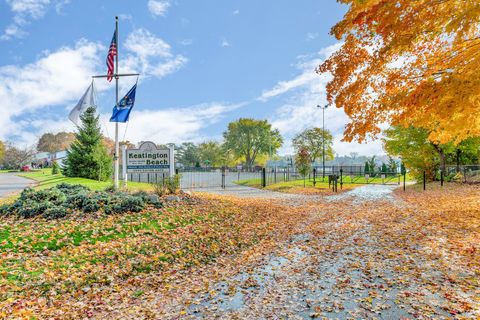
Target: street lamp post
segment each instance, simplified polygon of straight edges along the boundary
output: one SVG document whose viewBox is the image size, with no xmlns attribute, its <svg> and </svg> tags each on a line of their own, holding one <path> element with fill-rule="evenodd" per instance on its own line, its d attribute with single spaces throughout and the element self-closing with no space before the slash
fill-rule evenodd
<svg viewBox="0 0 480 320">
<path fill-rule="evenodd" d="M 323 123 L 322 130 L 322 178 L 324 181 L 325 175 L 325 132 L 325 118 L 324 113 L 326 108 L 327 109 L 328 108 L 328 104 L 323 106 L 317 105 L 317 109 L 318 108 L 322 109 L 322 125 Z"/>
</svg>

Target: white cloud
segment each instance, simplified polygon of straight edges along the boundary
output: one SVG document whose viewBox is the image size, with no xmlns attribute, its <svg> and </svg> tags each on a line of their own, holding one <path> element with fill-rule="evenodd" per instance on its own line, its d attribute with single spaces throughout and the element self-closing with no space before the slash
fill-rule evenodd
<svg viewBox="0 0 480 320">
<path fill-rule="evenodd" d="M 318 37 L 318 33 L 314 33 L 308 32 L 310 33 L 307 33 L 306 37 L 306 41 L 311 41 L 317 38 Z"/>
<path fill-rule="evenodd" d="M 8 40 L 14 38 L 19 38 L 24 37 L 27 33 L 22 29 L 29 21 L 29 19 L 38 19 L 42 18 L 45 14 L 50 3 L 50 0 L 6 0 L 7 5 L 9 6 L 11 11 L 14 13 L 13 22 L 8 25 L 0 37 L 1 40 Z"/>
<path fill-rule="evenodd" d="M 291 146 L 291 140 L 294 135 L 305 129 L 313 127 L 322 127 L 322 110 L 316 107 L 318 105 L 326 105 L 326 86 L 330 78 L 328 75 L 319 75 L 315 73 L 315 67 L 319 65 L 323 59 L 327 57 L 339 48 L 339 43 L 322 50 L 314 56 L 307 56 L 299 57 L 302 61 L 296 65 L 299 70 L 299 75 L 290 80 L 278 82 L 272 89 L 265 90 L 257 100 L 264 101 L 290 93 L 284 100 L 283 104 L 279 107 L 274 115 L 269 119 L 274 127 L 279 129 L 285 140 L 284 147 L 279 151 L 283 154 L 290 154 L 294 152 Z M 378 154 L 384 153 L 380 141 L 372 141 L 367 144 L 349 143 L 341 142 L 345 126 L 349 120 L 343 109 L 330 106 L 325 112 L 325 128 L 331 131 L 334 136 L 334 149 L 338 154 L 343 155 L 355 151 L 365 155 Z"/>
<path fill-rule="evenodd" d="M 132 116 L 130 119 L 126 136 L 127 140 L 136 142 L 148 140 L 163 144 L 170 143 L 178 143 L 187 141 L 200 142 L 207 138 L 201 136 L 201 130 L 219 121 L 227 113 L 244 105 L 243 103 L 232 105 L 220 103 L 209 103 L 183 108 L 173 108 L 158 110 L 132 110 Z M 122 139 L 125 131 L 124 125 L 120 130 Z M 108 131 L 113 133 L 114 127 L 110 124 Z M 109 114 L 101 116 L 108 121 Z"/>
<path fill-rule="evenodd" d="M 102 63 L 100 59 L 105 48 L 101 45 L 83 40 L 79 40 L 74 47 L 63 47 L 51 53 L 45 52 L 36 62 L 22 66 L 9 65 L 0 67 L 0 99 L 3 103 L 0 121 L 0 139 L 13 138 L 25 141 L 32 139 L 30 132 L 36 128 L 33 124 L 31 117 L 23 117 L 29 114 L 39 113 L 45 119 L 52 118 L 51 107 L 56 105 L 73 104 L 75 99 L 79 98 L 91 80 L 91 77 Z M 104 90 L 106 86 L 100 86 L 99 90 Z M 38 114 L 35 119 L 41 119 Z"/>
<path fill-rule="evenodd" d="M 47 131 L 59 131 L 73 128 L 66 119 L 69 111 L 82 95 L 90 82 L 92 75 L 105 73 L 105 59 L 106 47 L 100 44 L 83 40 L 78 41 L 73 47 L 66 46 L 52 52 L 44 51 L 36 62 L 24 65 L 12 65 L 0 66 L 0 101 L 2 101 L 2 116 L 0 120 L 0 140 L 11 140 L 34 143 L 40 134 Z M 142 29 L 135 31 L 127 37 L 126 44 L 127 52 L 126 59 L 120 63 L 125 64 L 126 68 L 121 68 L 120 72 L 140 71 L 142 75 L 159 77 L 163 77 L 176 71 L 187 63 L 187 59 L 180 55 L 174 55 L 169 45 L 146 30 Z M 96 81 L 96 87 L 99 95 L 113 86 L 105 81 Z M 215 109 L 210 108 L 211 116 L 202 115 L 203 122 L 208 123 L 208 119 L 214 119 Z M 128 89 L 134 79 L 122 82 L 121 91 Z M 58 112 L 59 108 L 63 108 L 63 112 Z"/>
<path fill-rule="evenodd" d="M 318 76 L 312 69 L 311 72 L 305 72 L 301 74 L 293 79 L 288 81 L 281 81 L 271 89 L 263 91 L 261 95 L 258 100 L 262 101 L 266 101 L 272 98 L 283 94 L 297 88 L 302 87 L 310 83 L 314 80 L 318 78 Z"/>
<path fill-rule="evenodd" d="M 135 30 L 127 36 L 125 47 L 129 50 L 136 53 L 142 60 L 151 56 L 171 57 L 171 49 L 170 45 L 147 30 L 142 28 Z"/>
<path fill-rule="evenodd" d="M 240 10 L 237 9 L 233 11 L 232 14 L 235 15 L 239 15 L 240 14 Z"/>
<path fill-rule="evenodd" d="M 126 72 L 139 72 L 146 76 L 154 76 L 160 78 L 175 72 L 184 66 L 188 62 L 187 58 L 181 55 L 175 55 L 172 53 L 171 46 L 162 39 L 157 37 L 146 29 L 137 29 L 127 36 L 125 48 L 129 51 L 125 59 L 122 63 Z"/>
<path fill-rule="evenodd" d="M 230 41 L 229 43 L 226 39 L 227 38 L 221 38 L 220 43 L 220 45 L 222 48 L 231 47 Z"/>
<path fill-rule="evenodd" d="M 156 16 L 165 16 L 170 6 L 170 2 L 168 1 L 149 0 L 148 3 L 148 8 L 151 13 Z"/>
<path fill-rule="evenodd" d="M 162 63 L 152 66 L 151 71 L 150 71 L 152 75 L 161 78 L 165 76 L 173 73 L 177 71 L 183 67 L 188 61 L 188 59 L 180 55 L 177 55 L 177 56 L 172 59 L 171 59 L 164 63 Z"/>
<path fill-rule="evenodd" d="M 58 0 L 58 1 L 55 6 L 55 10 L 57 14 L 63 14 L 63 11 L 64 7 L 70 3 L 70 0 Z"/>
<path fill-rule="evenodd" d="M 189 46 L 193 44 L 193 40 L 191 39 L 184 39 L 178 43 L 184 46 Z"/>
<path fill-rule="evenodd" d="M 43 17 L 46 10 L 46 6 L 50 5 L 50 0 L 7 0 L 6 2 L 10 7 L 13 12 L 20 14 L 25 14 L 37 19 Z"/>
<path fill-rule="evenodd" d="M 120 20 L 127 21 L 131 21 L 133 18 L 131 14 L 119 14 L 118 16 Z"/>
</svg>

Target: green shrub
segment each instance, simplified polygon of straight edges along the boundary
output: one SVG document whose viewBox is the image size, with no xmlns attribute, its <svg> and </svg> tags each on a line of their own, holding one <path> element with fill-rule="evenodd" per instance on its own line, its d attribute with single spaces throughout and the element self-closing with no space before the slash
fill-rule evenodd
<svg viewBox="0 0 480 320">
<path fill-rule="evenodd" d="M 86 193 L 77 193 L 79 194 L 74 194 L 67 197 L 64 205 L 72 209 L 76 209 L 80 210 L 83 208 L 84 204 L 88 199 L 88 194 Z"/>
<path fill-rule="evenodd" d="M 57 186 L 49 189 L 37 191 L 30 189 L 25 189 L 17 200 L 12 204 L 0 205 L 0 215 L 12 215 L 16 214 L 22 217 L 27 218 L 42 216 L 48 219 L 52 219 L 61 218 L 75 212 L 91 213 L 103 210 L 107 214 L 131 212 L 141 212 L 148 204 L 156 208 L 160 208 L 164 205 L 158 195 L 141 192 L 131 195 L 125 192 L 111 192 L 99 191 L 93 192 L 83 186 L 77 185 L 61 184 Z"/>
<path fill-rule="evenodd" d="M 66 207 L 62 206 L 56 206 L 46 209 L 43 213 L 43 217 L 45 217 L 47 219 L 55 219 L 62 218 L 68 215 L 69 213 L 68 209 Z"/>
<path fill-rule="evenodd" d="M 96 212 L 100 210 L 100 206 L 97 200 L 93 198 L 87 198 L 85 202 L 84 200 L 83 207 L 83 212 L 86 213 L 91 213 Z"/>
<path fill-rule="evenodd" d="M 55 161 L 54 160 L 52 167 L 52 175 L 55 175 L 60 173 L 60 168 L 57 162 Z"/>
<path fill-rule="evenodd" d="M 113 195 L 109 193 L 98 191 L 91 195 L 90 195 L 92 199 L 96 199 L 95 200 L 100 206 L 104 206 L 107 205 L 112 202 Z"/>
<path fill-rule="evenodd" d="M 90 192 L 90 189 L 82 185 L 74 185 L 65 183 L 61 183 L 54 187 L 57 189 L 61 191 L 62 193 L 67 194 L 76 194 L 80 192 Z"/>
<path fill-rule="evenodd" d="M 32 200 L 33 197 L 35 197 L 36 191 L 31 188 L 25 188 L 21 193 L 18 200 L 21 201 L 28 200 Z"/>
<path fill-rule="evenodd" d="M 158 182 L 153 184 L 154 192 L 154 193 L 160 197 L 161 197 L 167 194 L 168 193 L 168 189 L 167 188 L 164 184 L 164 182 Z"/>
<path fill-rule="evenodd" d="M 154 206 L 155 208 L 159 208 L 163 207 L 163 204 L 161 200 L 160 199 L 159 195 L 155 194 L 150 194 L 144 191 L 140 191 L 140 192 L 135 193 L 131 196 L 138 197 L 140 197 L 145 203 L 145 204 Z"/>
<path fill-rule="evenodd" d="M 106 192 L 114 192 L 116 191 L 114 185 L 111 185 L 107 187 L 103 190 Z"/>
<path fill-rule="evenodd" d="M 11 205 L 7 204 L 4 204 L 0 205 L 0 216 L 6 216 L 10 214 L 11 210 Z"/>
<path fill-rule="evenodd" d="M 151 205 L 156 208 L 158 209 L 163 207 L 163 203 L 160 199 L 158 195 L 154 194 L 150 194 L 147 199 L 146 202 L 147 204 Z"/>
<path fill-rule="evenodd" d="M 142 198 L 144 202 L 148 202 L 147 201 L 149 194 L 147 192 L 143 191 L 139 191 L 137 192 L 132 194 L 132 196 L 137 197 L 138 197 Z"/>
<path fill-rule="evenodd" d="M 104 212 L 107 214 L 115 214 L 129 212 L 138 212 L 142 211 L 145 207 L 145 202 L 141 197 L 137 197 L 128 195 L 123 197 L 114 197 L 112 202 L 104 207 Z"/>
<path fill-rule="evenodd" d="M 145 207 L 145 203 L 143 199 L 139 197 L 132 196 L 128 196 L 124 198 L 123 198 L 120 204 L 121 212 L 129 212 L 127 211 L 134 212 L 138 212 L 142 211 Z"/>
<path fill-rule="evenodd" d="M 165 182 L 165 185 L 168 191 L 173 194 L 177 193 L 177 192 L 180 188 L 180 176 L 181 175 L 177 174 L 172 177 L 168 178 Z"/>
<path fill-rule="evenodd" d="M 45 201 L 52 202 L 55 204 L 61 204 L 65 202 L 66 198 L 65 194 L 60 190 L 56 188 L 53 188 L 45 190 L 36 191 L 28 188 L 23 191 L 20 196 L 19 200 L 24 201 L 29 201 L 40 202 Z"/>
<path fill-rule="evenodd" d="M 25 201 L 21 207 L 19 208 L 18 213 L 21 217 L 26 218 L 30 218 L 38 216 L 43 214 L 44 212 L 53 207 L 52 203 L 45 201 L 41 202 Z"/>
</svg>

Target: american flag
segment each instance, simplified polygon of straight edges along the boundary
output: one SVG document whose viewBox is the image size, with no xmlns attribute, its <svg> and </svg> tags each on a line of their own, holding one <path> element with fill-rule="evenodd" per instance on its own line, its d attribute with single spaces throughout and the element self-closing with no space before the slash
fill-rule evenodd
<svg viewBox="0 0 480 320">
<path fill-rule="evenodd" d="M 107 81 L 111 81 L 113 77 L 114 69 L 114 57 L 117 56 L 117 48 L 116 37 L 116 33 L 115 31 L 111 42 L 106 61 L 107 67 L 108 68 L 107 75 Z"/>
</svg>

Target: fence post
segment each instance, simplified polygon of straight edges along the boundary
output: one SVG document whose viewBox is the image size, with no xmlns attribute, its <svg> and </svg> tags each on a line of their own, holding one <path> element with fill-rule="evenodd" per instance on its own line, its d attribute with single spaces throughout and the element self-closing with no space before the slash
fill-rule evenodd
<svg viewBox="0 0 480 320">
<path fill-rule="evenodd" d="M 225 189 L 225 167 L 222 167 L 222 178 L 221 185 L 222 189 Z"/>
<path fill-rule="evenodd" d="M 313 168 L 313 184 L 315 188 L 316 185 L 316 168 Z"/>
<path fill-rule="evenodd" d="M 444 184 L 444 173 L 442 169 L 441 172 L 441 176 L 440 174 L 441 181 L 441 185 L 443 188 Z"/>
<path fill-rule="evenodd" d="M 262 168 L 262 187 L 265 188 L 266 186 L 266 169 L 264 168 Z"/>
<path fill-rule="evenodd" d="M 423 175 L 423 189 L 425 192 L 426 188 L 426 173 L 424 170 Z"/>
<path fill-rule="evenodd" d="M 343 168 L 340 168 L 340 182 L 341 190 L 343 190 Z"/>
<path fill-rule="evenodd" d="M 277 181 L 277 169 L 276 171 L 277 167 L 275 165 L 274 170 L 274 182 L 276 185 Z"/>
<path fill-rule="evenodd" d="M 403 190 L 406 191 L 406 170 L 403 174 Z"/>
</svg>

